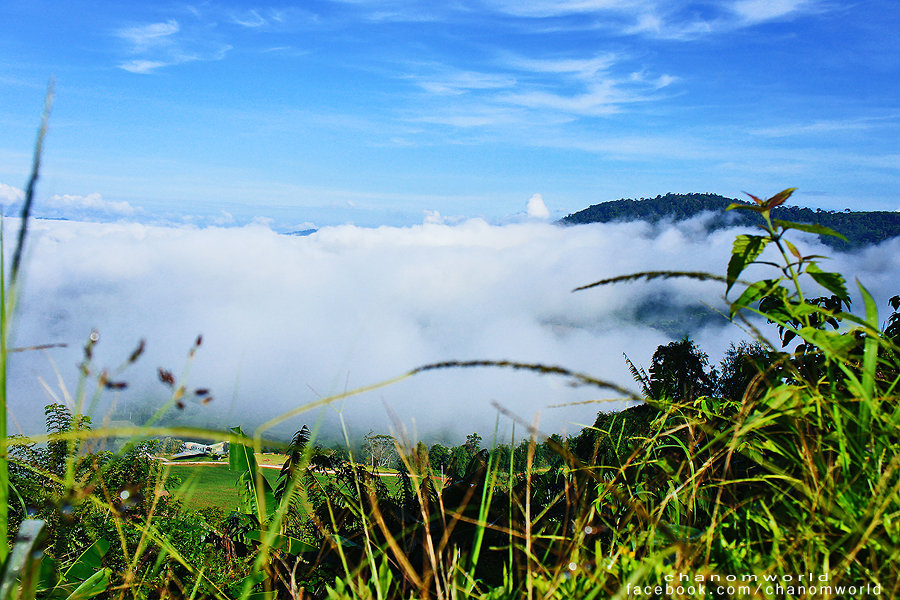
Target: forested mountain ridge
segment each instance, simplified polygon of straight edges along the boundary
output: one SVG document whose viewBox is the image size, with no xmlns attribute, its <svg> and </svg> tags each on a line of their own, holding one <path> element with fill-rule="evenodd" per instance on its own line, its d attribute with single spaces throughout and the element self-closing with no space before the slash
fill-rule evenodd
<svg viewBox="0 0 900 600">
<path fill-rule="evenodd" d="M 602 222 L 643 220 L 654 223 L 667 218 L 676 221 L 689 219 L 705 212 L 712 212 L 716 215 L 708 223 L 709 232 L 731 226 L 746 226 L 761 223 L 761 217 L 753 211 L 724 211 L 731 203 L 750 203 L 713 194 L 668 194 L 654 198 L 624 199 L 596 204 L 560 219 L 561 224 L 569 225 Z M 841 233 L 847 238 L 847 242 L 833 236 L 821 236 L 822 242 L 837 250 L 851 250 L 878 243 L 890 238 L 900 236 L 900 212 L 875 211 L 871 212 L 845 210 L 840 212 L 791 206 L 780 206 L 771 211 L 773 218 L 787 221 L 822 225 Z"/>
</svg>

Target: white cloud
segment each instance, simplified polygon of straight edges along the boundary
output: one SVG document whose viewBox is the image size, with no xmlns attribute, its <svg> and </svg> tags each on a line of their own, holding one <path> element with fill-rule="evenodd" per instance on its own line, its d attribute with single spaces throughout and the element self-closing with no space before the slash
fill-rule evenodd
<svg viewBox="0 0 900 600">
<path fill-rule="evenodd" d="M 565 0 L 540 0 L 525 2 L 513 0 L 498 0 L 492 3 L 499 9 L 509 14 L 527 17 L 551 17 L 565 15 L 609 11 L 614 12 L 631 10 L 632 8 L 656 3 L 652 0 Z"/>
<path fill-rule="evenodd" d="M 213 218 L 213 224 L 221 226 L 226 225 L 234 223 L 235 220 L 232 214 L 222 210 L 221 215 Z"/>
<path fill-rule="evenodd" d="M 541 194 L 535 193 L 529 200 L 527 204 L 527 213 L 529 217 L 544 220 L 549 219 L 550 213 L 544 202 Z"/>
<path fill-rule="evenodd" d="M 809 6 L 811 4 L 806 0 L 740 0 L 731 5 L 734 11 L 745 24 L 754 24 L 784 17 Z"/>
<path fill-rule="evenodd" d="M 423 224 L 430 224 L 443 225 L 445 222 L 445 220 L 440 214 L 437 210 L 424 210 L 425 215 L 423 220 Z"/>
<path fill-rule="evenodd" d="M 544 73 L 569 73 L 576 74 L 582 78 L 591 79 L 599 73 L 604 72 L 622 59 L 617 54 L 607 53 L 587 59 L 535 59 L 517 58 L 512 60 L 512 65 L 521 70 Z"/>
<path fill-rule="evenodd" d="M 191 28 L 185 29 L 173 18 L 164 23 L 155 23 L 121 29 L 115 33 L 127 44 L 126 54 L 139 56 L 120 63 L 119 67 L 130 72 L 138 74 L 148 74 L 164 67 L 200 60 L 222 60 L 233 46 L 219 42 L 203 29 Z"/>
<path fill-rule="evenodd" d="M 6 184 L 0 183 L 0 203 L 13 203 L 23 201 L 25 196 L 24 191 Z"/>
<path fill-rule="evenodd" d="M 164 46 L 169 46 L 173 43 L 172 36 L 180 31 L 180 27 L 177 21 L 170 20 L 165 23 L 156 23 L 123 29 L 118 32 L 118 36 L 131 43 L 133 52 L 137 53 Z"/>
<path fill-rule="evenodd" d="M 232 19 L 234 23 L 247 27 L 259 27 L 267 24 L 267 20 L 261 16 L 256 10 L 250 10 L 242 16 L 233 15 Z"/>
<path fill-rule="evenodd" d="M 424 78 L 418 81 L 418 85 L 427 91 L 437 94 L 462 94 L 469 90 L 505 88 L 514 86 L 517 80 L 513 77 L 503 74 L 481 73 L 467 71 L 456 73 Z"/>
<path fill-rule="evenodd" d="M 775 126 L 750 130 L 750 134 L 768 137 L 788 137 L 822 133 L 827 134 L 837 131 L 863 131 L 872 129 L 881 121 L 887 120 L 883 118 L 860 118 L 858 119 L 834 120 L 820 120 L 810 123 L 790 123 L 779 126 Z M 892 121 L 894 117 L 889 117 Z"/>
<path fill-rule="evenodd" d="M 611 115 L 620 112 L 622 104 L 649 100 L 648 92 L 655 91 L 676 81 L 675 77 L 665 74 L 651 80 L 643 71 L 620 76 L 612 71 L 626 59 L 612 52 L 583 59 L 531 59 L 516 57 L 508 61 L 509 67 L 533 74 L 544 74 L 552 76 L 543 82 L 517 86 L 517 91 L 496 96 L 496 100 L 532 109 L 555 111 L 572 115 L 587 116 Z"/>
<path fill-rule="evenodd" d="M 669 86 L 669 85 L 678 80 L 678 78 L 673 76 L 667 75 L 662 75 L 654 81 L 654 86 L 658 89 Z"/>
<path fill-rule="evenodd" d="M 132 60 L 119 65 L 122 69 L 139 74 L 145 74 L 150 73 L 161 67 L 168 66 L 170 63 L 160 61 L 140 60 Z"/>
<path fill-rule="evenodd" d="M 571 294 L 573 288 L 605 277 L 651 269 L 725 271 L 734 231 L 705 236 L 692 224 L 661 231 L 642 223 L 564 227 L 535 222 L 497 227 L 475 219 L 452 227 L 434 222 L 407 228 L 324 227 L 311 236 L 283 236 L 257 224 L 241 228 L 161 228 L 130 223 L 104 224 L 38 220 L 34 223 L 15 345 L 66 342 L 70 348 L 51 351 L 70 389 L 74 389 L 84 340 L 95 326 L 102 334 L 95 353 L 97 367 L 120 365 L 141 337 L 147 337 L 147 354 L 121 377 L 132 383 L 118 403 L 149 399 L 161 405 L 165 391 L 155 379 L 158 365 L 180 372 L 187 350 L 199 332 L 205 339 L 191 366 L 189 385 L 210 388 L 217 400 L 204 411 L 228 416 L 230 424 L 253 424 L 324 395 L 384 380 L 426 363 L 457 359 L 507 359 L 565 366 L 631 387 L 632 383 L 621 353 L 646 366 L 656 346 L 672 340 L 665 332 L 649 327 L 663 298 L 676 307 L 695 307 L 702 301 L 721 309 L 721 285 L 684 280 L 620 285 Z M 575 431 L 592 422 L 601 405 L 593 404 L 550 409 L 549 405 L 613 397 L 609 391 L 570 387 L 557 378 L 487 369 L 428 373 L 344 402 L 343 411 L 355 434 L 390 427 L 381 399 L 391 406 L 409 428 L 426 434 L 443 427 L 460 433 L 492 432 L 495 415 L 489 404 L 495 399 L 529 420 L 540 410 L 543 429 Z M 11 410 L 19 421 L 39 427 L 44 394 L 35 374 L 55 382 L 52 365 L 38 352 L 11 356 Z M 881 303 L 894 293 L 900 239 L 880 248 L 837 260 L 829 266 L 861 279 Z M 715 362 L 740 331 L 718 319 L 694 336 Z M 647 315 L 647 326 L 637 326 L 632 319 L 639 308 Z M 315 421 L 314 413 L 291 421 L 291 425 Z"/>
<path fill-rule="evenodd" d="M 541 91 L 537 91 L 506 95 L 502 98 L 511 103 L 535 109 L 548 109 L 581 115 L 592 115 L 597 116 L 614 114 L 620 111 L 620 104 L 637 101 L 640 97 L 632 96 L 616 88 L 611 80 L 600 84 L 591 85 L 589 90 L 584 93 L 568 95 Z"/>
<path fill-rule="evenodd" d="M 576 15 L 595 15 L 599 17 L 593 27 L 616 30 L 627 35 L 643 35 L 669 39 L 692 40 L 702 36 L 729 31 L 769 21 L 790 18 L 823 10 L 821 3 L 811 0 L 731 0 L 727 2 L 707 3 L 702 8 L 705 14 L 698 16 L 698 7 L 684 0 L 661 1 L 657 0 L 540 0 L 528 2 L 517 2 L 513 0 L 495 0 L 490 3 L 496 10 L 513 16 L 536 18 L 560 17 Z M 579 21 L 578 28 L 584 28 L 584 23 Z"/>
<path fill-rule="evenodd" d="M 441 110 L 437 110 L 432 114 L 412 118 L 410 121 L 416 123 L 430 123 L 448 125 L 460 128 L 474 128 L 515 123 L 529 122 L 534 124 L 534 119 L 527 120 L 522 110 L 515 107 L 505 106 L 490 106 L 483 103 L 469 103 L 457 108 L 444 105 Z"/>
<path fill-rule="evenodd" d="M 99 193 L 93 193 L 86 196 L 74 195 L 55 195 L 44 202 L 42 208 L 54 210 L 57 209 L 68 211 L 77 211 L 82 210 L 99 211 L 124 216 L 130 216 L 143 211 L 134 207 L 125 201 L 104 201 Z"/>
</svg>

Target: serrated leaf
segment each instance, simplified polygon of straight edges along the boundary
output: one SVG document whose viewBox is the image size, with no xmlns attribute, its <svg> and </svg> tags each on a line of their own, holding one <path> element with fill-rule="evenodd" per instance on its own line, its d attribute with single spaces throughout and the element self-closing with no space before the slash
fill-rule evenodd
<svg viewBox="0 0 900 600">
<path fill-rule="evenodd" d="M 807 267 L 806 272 L 820 285 L 842 300 L 849 301 L 849 294 L 846 288 L 846 282 L 841 274 L 822 271 L 814 262 Z"/>
<path fill-rule="evenodd" d="M 790 309 L 791 316 L 798 317 L 802 317 L 811 314 L 821 312 L 822 310 L 818 305 L 805 302 L 800 302 L 791 305 L 791 311 Z"/>
<path fill-rule="evenodd" d="M 785 230 L 792 229 L 822 235 L 829 235 L 847 241 L 846 237 L 840 233 L 834 230 L 824 226 L 815 224 L 796 223 L 778 220 L 773 220 L 773 224 L 781 227 Z"/>
<path fill-rule="evenodd" d="M 737 300 L 731 304 L 730 311 L 730 317 L 733 317 L 740 310 L 744 308 L 766 296 L 770 295 L 778 285 L 779 280 L 762 280 L 749 285 Z"/>
<path fill-rule="evenodd" d="M 801 336 L 810 343 L 826 352 L 840 356 L 844 356 L 851 350 L 856 347 L 857 343 L 853 336 L 834 331 L 828 331 L 809 327 L 805 327 L 800 330 Z"/>
<path fill-rule="evenodd" d="M 746 267 L 748 265 L 755 261 L 765 248 L 769 240 L 761 236 L 748 235 L 743 234 L 736 237 L 733 244 L 732 255 L 727 268 L 727 284 L 726 295 Z"/>
</svg>

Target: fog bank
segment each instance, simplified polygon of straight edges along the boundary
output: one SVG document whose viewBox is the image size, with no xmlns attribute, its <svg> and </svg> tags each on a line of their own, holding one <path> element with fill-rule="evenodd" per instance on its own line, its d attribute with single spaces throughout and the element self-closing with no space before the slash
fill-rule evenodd
<svg viewBox="0 0 900 600">
<path fill-rule="evenodd" d="M 147 339 L 146 354 L 120 377 L 131 385 L 115 399 L 119 407 L 159 407 L 168 391 L 156 378 L 160 365 L 180 374 L 198 333 L 204 340 L 191 366 L 187 385 L 211 389 L 215 401 L 185 411 L 195 423 L 216 418 L 246 428 L 320 397 L 384 380 L 428 363 L 450 360 L 501 359 L 559 365 L 634 388 L 622 354 L 647 367 L 655 348 L 674 339 L 680 316 L 707 306 L 726 312 L 722 284 L 684 280 L 621 284 L 572 293 L 571 289 L 607 277 L 645 270 L 691 270 L 724 273 L 735 231 L 705 234 L 699 220 L 656 228 L 645 223 L 605 224 L 566 227 L 534 222 L 495 226 L 476 219 L 452 226 L 433 222 L 406 228 L 326 227 L 307 237 L 280 235 L 261 225 L 232 228 L 168 228 L 129 223 L 112 224 L 35 220 L 31 229 L 14 346 L 67 343 L 69 347 L 11 355 L 10 430 L 40 431 L 43 407 L 60 389 L 53 363 L 70 393 L 75 390 L 83 346 L 93 328 L 101 332 L 94 359 L 97 367 L 116 367 L 128 357 L 140 338 Z M 385 403 L 408 429 L 422 436 L 478 433 L 490 440 L 496 417 L 493 400 L 531 421 L 538 412 L 543 431 L 572 433 L 593 422 L 597 411 L 621 408 L 620 403 L 556 405 L 615 397 L 609 391 L 571 387 L 562 378 L 490 369 L 461 369 L 428 373 L 345 401 L 342 406 L 325 410 L 326 430 L 333 431 L 339 408 L 355 436 L 391 428 Z M 863 281 L 887 315 L 886 299 L 896 293 L 898 239 L 856 254 L 839 256 L 822 268 L 843 271 L 857 297 L 853 276 Z M 729 342 L 745 335 L 722 317 L 704 315 L 692 336 L 716 363 Z M 316 421 L 319 411 L 290 420 L 287 430 Z M 806 236 L 798 244 L 819 254 L 831 253 Z M 19 223 L 7 219 L 7 241 Z M 503 418 L 500 430 L 509 431 L 509 420 Z"/>
</svg>

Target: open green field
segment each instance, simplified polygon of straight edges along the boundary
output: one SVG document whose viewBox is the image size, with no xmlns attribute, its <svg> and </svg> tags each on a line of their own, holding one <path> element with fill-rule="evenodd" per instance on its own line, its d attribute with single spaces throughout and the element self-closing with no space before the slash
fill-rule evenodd
<svg viewBox="0 0 900 600">
<path fill-rule="evenodd" d="M 226 513 L 238 509 L 240 500 L 238 482 L 239 474 L 229 470 L 227 461 L 212 461 L 206 464 L 175 464 L 167 465 L 169 477 L 178 477 L 182 484 L 172 493 L 185 500 L 185 509 L 200 509 L 210 507 L 219 507 Z M 399 477 L 387 476 L 382 479 L 391 492 L 395 492 L 400 483 Z M 279 473 L 278 469 L 266 468 L 262 470 L 267 480 L 274 486 Z M 259 464 L 267 464 L 264 460 Z"/>
<path fill-rule="evenodd" d="M 182 484 L 174 494 L 184 499 L 186 509 L 200 509 L 210 507 L 218 507 L 227 513 L 238 508 L 239 504 L 239 489 L 237 485 L 239 474 L 229 470 L 227 461 L 205 465 L 172 465 L 167 467 L 170 478 L 174 476 L 180 478 Z M 277 469 L 263 469 L 264 475 L 269 482 L 274 484 L 279 472 Z"/>
</svg>

